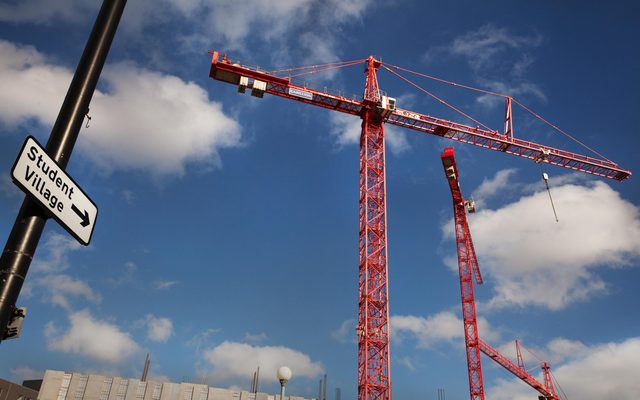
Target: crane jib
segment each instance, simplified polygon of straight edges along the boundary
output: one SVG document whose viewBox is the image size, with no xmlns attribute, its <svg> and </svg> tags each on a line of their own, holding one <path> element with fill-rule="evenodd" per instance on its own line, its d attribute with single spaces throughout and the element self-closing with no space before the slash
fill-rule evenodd
<svg viewBox="0 0 640 400">
<path fill-rule="evenodd" d="M 384 117 L 384 122 L 465 143 L 526 158 L 538 163 L 542 162 L 573 170 L 620 181 L 631 177 L 631 171 L 623 169 L 617 164 L 602 158 L 591 157 L 516 138 L 511 134 L 506 134 L 454 122 L 407 110 L 398 108 Z M 288 78 L 276 76 L 267 72 L 233 63 L 223 55 L 217 52 L 210 52 L 213 56 L 210 71 L 211 78 L 240 86 L 238 91 L 243 91 L 243 84 L 253 88 L 253 96 L 262 97 L 263 92 L 353 115 L 360 115 L 371 106 L 362 99 L 349 98 L 293 84 Z"/>
</svg>

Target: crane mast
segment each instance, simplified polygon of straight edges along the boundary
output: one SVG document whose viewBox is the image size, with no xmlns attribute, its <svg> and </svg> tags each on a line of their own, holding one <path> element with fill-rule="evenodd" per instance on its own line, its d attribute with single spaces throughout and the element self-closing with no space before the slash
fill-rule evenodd
<svg viewBox="0 0 640 400">
<path fill-rule="evenodd" d="M 386 185 L 384 129 L 382 116 L 377 109 L 380 98 L 376 72 L 381 63 L 370 56 L 365 67 L 366 81 L 363 99 L 366 106 L 362 114 L 362 127 L 360 140 L 359 185 L 359 279 L 358 305 L 359 313 L 356 329 L 358 333 L 358 399 L 391 399 L 389 341 L 388 284 L 386 218 Z"/>
<path fill-rule="evenodd" d="M 543 372 L 544 384 L 544 385 L 548 390 L 551 393 L 555 395 L 555 389 L 550 371 L 550 367 L 548 363 L 547 362 L 543 362 L 541 368 Z"/>
<path fill-rule="evenodd" d="M 362 100 L 354 100 L 293 85 L 286 79 L 231 63 L 226 57 L 214 52 L 209 76 L 215 79 L 238 85 L 238 92 L 244 92 L 250 88 L 252 96 L 261 97 L 268 93 L 360 116 L 362 120 L 360 143 L 359 182 L 359 242 L 358 319 L 356 329 L 358 340 L 358 400 L 391 400 L 389 341 L 387 243 L 386 192 L 384 121 L 390 112 L 389 107 L 381 107 L 382 103 L 389 105 L 389 98 L 381 96 L 376 73 L 382 63 L 371 56 L 365 62 L 365 86 Z"/>
<path fill-rule="evenodd" d="M 466 203 L 462 195 L 459 184 L 459 174 L 455 160 L 453 148 L 446 148 L 441 155 L 441 159 L 450 189 L 453 202 L 455 229 L 457 248 L 462 309 L 470 395 L 470 400 L 484 400 L 484 390 L 479 342 L 473 282 L 474 276 L 477 283 L 481 284 L 482 280 L 466 216 L 467 205 L 471 213 L 475 211 L 471 206 L 472 202 Z"/>
</svg>

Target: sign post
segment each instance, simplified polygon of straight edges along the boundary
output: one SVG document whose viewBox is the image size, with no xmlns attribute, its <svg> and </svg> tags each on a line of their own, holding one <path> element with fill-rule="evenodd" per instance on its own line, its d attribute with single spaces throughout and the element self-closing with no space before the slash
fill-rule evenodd
<svg viewBox="0 0 640 400">
<path fill-rule="evenodd" d="M 65 171 L 85 116 L 88 112 L 90 103 L 125 6 L 127 0 L 104 0 L 94 24 L 45 148 L 48 157 L 55 162 L 60 171 Z M 49 178 L 49 200 L 46 199 L 45 190 L 39 195 L 33 193 L 24 200 L 0 258 L 0 341 L 10 337 L 8 327 L 21 317 L 16 303 L 41 236 L 48 216 L 54 215 L 51 204 L 53 186 L 57 186 L 58 178 L 64 179 L 60 173 L 52 180 L 46 171 L 37 172 L 38 161 L 22 160 L 46 183 Z M 69 185 L 65 194 L 69 198 L 62 203 L 62 209 L 57 217 L 65 227 L 81 240 L 89 241 L 95 217 L 89 215 L 90 211 L 80 208 L 93 202 L 72 203 L 74 196 L 82 191 L 71 193 Z M 86 231 L 65 226 L 66 223 L 72 224 L 71 218 L 65 214 L 70 211 L 75 215 L 74 206 L 78 211 L 76 216 L 82 220 L 80 227 L 88 221 L 86 228 L 91 227 L 87 235 Z M 22 173 L 28 185 L 39 186 L 43 183 L 34 183 L 26 175 L 26 170 L 17 173 Z M 42 208 L 41 198 L 48 202 Z M 26 154 L 27 159 L 31 153 L 29 147 Z M 42 150 L 36 157 L 46 152 Z M 17 159 L 20 163 L 22 156 Z"/>
</svg>

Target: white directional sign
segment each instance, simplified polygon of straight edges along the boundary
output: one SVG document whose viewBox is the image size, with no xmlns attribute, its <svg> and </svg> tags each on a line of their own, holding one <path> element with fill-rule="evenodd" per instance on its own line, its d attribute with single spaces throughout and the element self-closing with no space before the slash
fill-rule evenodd
<svg viewBox="0 0 640 400">
<path fill-rule="evenodd" d="M 82 244 L 88 245 L 91 239 L 98 211 L 96 205 L 82 190 L 64 170 L 47 155 L 45 151 L 33 137 L 28 136 L 18 157 L 12 169 L 12 178 L 17 185 L 37 202 Z"/>
</svg>

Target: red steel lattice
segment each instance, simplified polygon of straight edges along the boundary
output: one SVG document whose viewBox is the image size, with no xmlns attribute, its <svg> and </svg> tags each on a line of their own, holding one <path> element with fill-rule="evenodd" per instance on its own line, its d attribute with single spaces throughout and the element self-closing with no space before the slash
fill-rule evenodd
<svg viewBox="0 0 640 400">
<path fill-rule="evenodd" d="M 552 400 L 560 400 L 554 391 L 553 386 L 549 387 L 541 383 L 532 376 L 526 371 L 501 354 L 495 349 L 481 340 L 479 340 L 479 346 L 481 351 L 490 358 L 539 392 L 545 399 Z"/>
<path fill-rule="evenodd" d="M 362 116 L 362 129 L 360 141 L 359 258 L 359 292 L 358 296 L 359 312 L 357 329 L 358 335 L 358 400 L 386 400 L 391 399 L 389 345 L 388 292 L 387 259 L 385 161 L 384 131 L 382 119 L 375 109 L 379 93 L 375 71 L 380 63 L 370 57 L 365 70 L 366 76 L 365 98 L 369 97 L 369 106 Z"/>
<path fill-rule="evenodd" d="M 477 282 L 482 284 L 482 280 L 466 216 L 466 204 L 461 192 L 458 180 L 459 176 L 454 156 L 454 148 L 446 148 L 441 155 L 442 162 L 451 192 L 453 203 L 459 272 L 462 308 L 470 394 L 470 400 L 484 400 L 484 391 L 479 343 L 473 281 L 474 274 Z"/>
</svg>

